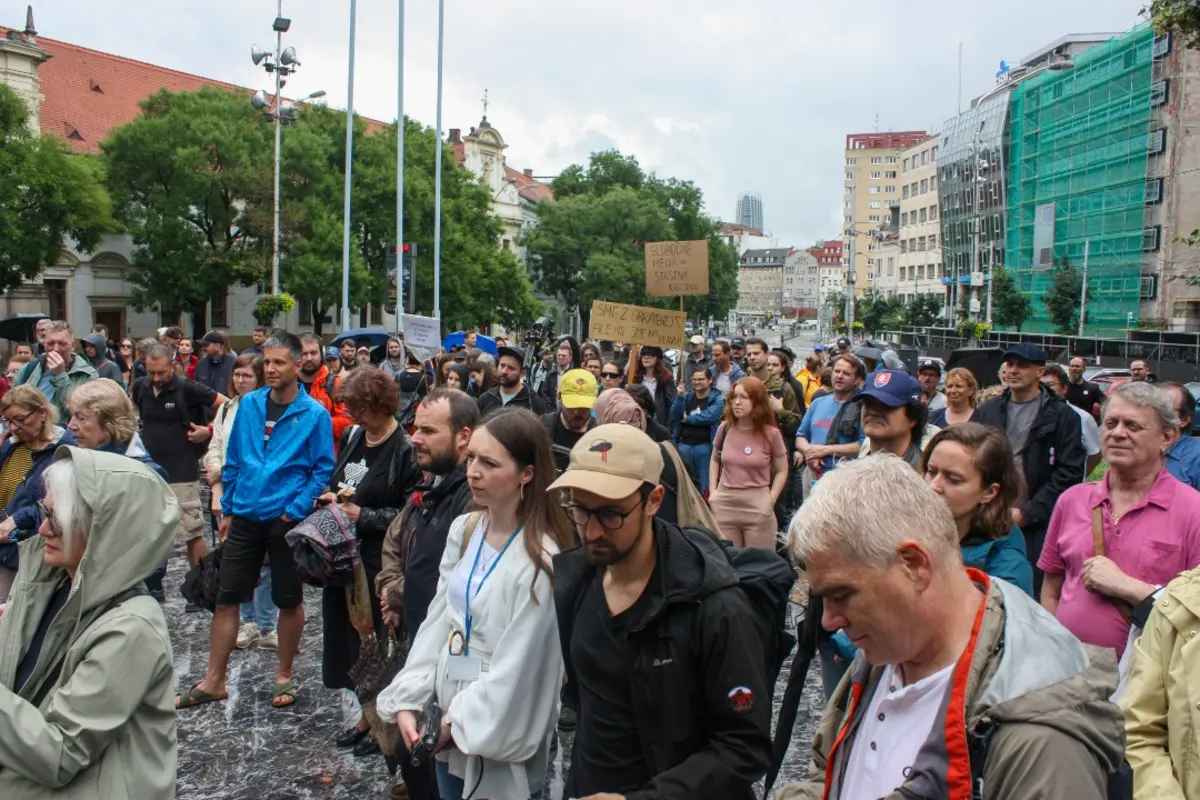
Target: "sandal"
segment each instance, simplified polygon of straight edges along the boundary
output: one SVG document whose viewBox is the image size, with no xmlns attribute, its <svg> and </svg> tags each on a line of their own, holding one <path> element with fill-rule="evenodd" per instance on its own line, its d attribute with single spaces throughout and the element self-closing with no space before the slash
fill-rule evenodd
<svg viewBox="0 0 1200 800">
<path fill-rule="evenodd" d="M 285 708 L 295 704 L 297 696 L 297 688 L 294 681 L 289 681 L 285 683 L 276 683 L 273 691 L 272 706 L 275 708 Z M 286 702 L 279 702 L 282 700 Z"/>
<path fill-rule="evenodd" d="M 186 709 L 213 702 L 222 701 L 228 699 L 228 692 L 225 691 L 219 694 L 211 694 L 199 689 L 199 682 L 191 687 L 187 688 L 180 692 L 176 699 L 176 709 Z"/>
</svg>

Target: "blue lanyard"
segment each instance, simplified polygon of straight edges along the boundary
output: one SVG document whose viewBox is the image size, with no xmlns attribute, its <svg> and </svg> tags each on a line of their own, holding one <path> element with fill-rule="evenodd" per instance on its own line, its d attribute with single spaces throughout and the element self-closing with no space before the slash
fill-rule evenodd
<svg viewBox="0 0 1200 800">
<path fill-rule="evenodd" d="M 462 656 L 469 655 L 469 644 L 471 636 L 472 616 L 470 609 L 472 595 L 471 590 L 474 574 L 479 562 L 481 552 L 486 543 L 486 537 L 490 530 L 490 519 L 488 525 L 484 532 L 476 552 L 472 568 L 468 576 L 465 597 L 465 638 Z M 520 533 L 522 526 L 518 525 L 505 544 L 482 577 L 476 591 L 476 595 L 481 591 L 485 582 L 490 576 L 509 547 Z"/>
</svg>

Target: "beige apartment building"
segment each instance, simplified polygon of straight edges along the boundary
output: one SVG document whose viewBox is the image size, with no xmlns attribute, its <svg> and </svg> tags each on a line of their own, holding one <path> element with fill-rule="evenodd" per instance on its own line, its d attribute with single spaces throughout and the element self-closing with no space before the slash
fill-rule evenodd
<svg viewBox="0 0 1200 800">
<path fill-rule="evenodd" d="M 920 294 L 936 294 L 944 296 L 946 291 L 941 279 L 945 276 L 942 260 L 937 161 L 940 137 L 934 136 L 903 151 L 900 156 L 901 193 L 899 223 L 899 243 L 897 295 L 909 300 Z"/>
<path fill-rule="evenodd" d="M 922 131 L 848 134 L 845 142 L 843 215 L 844 263 L 853 277 L 855 295 L 862 296 L 873 284 L 874 276 L 869 266 L 877 245 L 873 233 L 887 217 L 889 207 L 897 203 L 901 195 L 900 155 L 907 148 L 928 138 L 928 134 Z M 854 256 L 852 264 L 849 256 L 853 250 Z"/>
</svg>

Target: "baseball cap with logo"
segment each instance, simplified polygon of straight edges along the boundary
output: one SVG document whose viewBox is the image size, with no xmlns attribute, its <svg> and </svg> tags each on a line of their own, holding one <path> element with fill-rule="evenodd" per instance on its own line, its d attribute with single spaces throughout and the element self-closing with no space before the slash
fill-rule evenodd
<svg viewBox="0 0 1200 800">
<path fill-rule="evenodd" d="M 873 373 L 867 377 L 864 388 L 860 395 L 873 398 L 887 407 L 896 408 L 921 402 L 923 397 L 920 383 L 902 369 L 885 369 Z"/>
<path fill-rule="evenodd" d="M 584 369 L 572 369 L 563 374 L 560 379 L 558 387 L 558 394 L 564 408 L 568 409 L 591 408 L 595 406 L 598 396 L 596 380 L 592 373 Z"/>
<path fill-rule="evenodd" d="M 598 426 L 584 434 L 572 449 L 568 468 L 548 489 L 578 489 L 592 493 L 609 500 L 618 500 L 634 495 L 644 483 L 659 484 L 663 467 L 663 459 L 658 445 L 645 433 L 638 428 L 628 425 L 611 423 Z"/>
<path fill-rule="evenodd" d="M 703 345 L 706 343 L 704 337 L 699 335 L 695 335 L 690 338 L 690 343 L 693 345 Z"/>
</svg>

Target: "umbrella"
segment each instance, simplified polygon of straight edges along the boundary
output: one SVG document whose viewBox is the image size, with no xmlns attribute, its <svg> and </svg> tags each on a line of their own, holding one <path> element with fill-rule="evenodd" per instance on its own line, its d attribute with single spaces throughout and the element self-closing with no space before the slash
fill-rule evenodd
<svg viewBox="0 0 1200 800">
<path fill-rule="evenodd" d="M 36 335 L 35 331 L 37 322 L 42 319 L 49 319 L 48 315 L 41 313 L 26 313 L 16 315 L 0 321 L 0 338 L 16 342 L 33 342 Z"/>
<path fill-rule="evenodd" d="M 353 329 L 342 333 L 331 342 L 331 346 L 338 346 L 344 341 L 348 339 L 356 343 L 361 339 L 367 339 L 372 347 L 377 347 L 386 346 L 389 339 L 393 338 L 394 334 L 388 332 L 380 328 L 361 328 L 359 329 Z"/>
<path fill-rule="evenodd" d="M 497 355 L 497 346 L 494 338 L 482 334 L 476 333 L 476 348 L 493 356 Z M 443 348 L 448 351 L 453 347 L 460 346 L 465 344 L 465 332 L 461 331 L 449 333 L 443 340 Z"/>
</svg>

